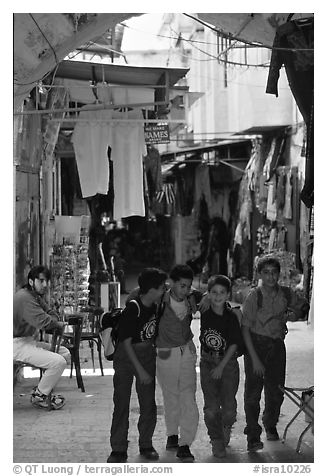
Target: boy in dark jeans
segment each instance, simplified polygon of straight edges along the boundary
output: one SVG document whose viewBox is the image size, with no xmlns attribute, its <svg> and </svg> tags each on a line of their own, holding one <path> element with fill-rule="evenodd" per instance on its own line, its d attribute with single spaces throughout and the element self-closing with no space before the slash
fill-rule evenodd
<svg viewBox="0 0 327 476">
<path fill-rule="evenodd" d="M 159 456 L 152 444 L 152 438 L 156 423 L 155 382 L 156 364 L 156 353 L 154 345 L 158 323 L 158 318 L 156 314 L 157 304 L 160 300 L 165 290 L 166 273 L 155 268 L 146 268 L 140 274 L 138 280 L 140 291 L 139 295 L 127 304 L 122 314 L 118 334 L 118 344 L 113 358 L 114 375 L 113 379 L 114 391 L 114 409 L 111 428 L 110 442 L 112 451 L 107 460 L 108 463 L 121 463 L 127 460 L 129 409 L 131 393 L 134 375 L 136 379 L 136 390 L 138 397 L 140 409 L 140 415 L 138 423 L 140 454 L 148 460 L 156 460 Z"/>
<path fill-rule="evenodd" d="M 286 320 L 297 320 L 296 313 L 299 305 L 303 305 L 304 299 L 288 288 L 289 299 L 278 282 L 280 273 L 280 262 L 272 256 L 265 256 L 258 261 L 258 274 L 262 284 L 250 291 L 242 306 L 243 313 L 242 324 L 242 331 L 247 351 L 244 357 L 245 373 L 244 407 L 246 418 L 246 427 L 244 431 L 248 442 L 247 449 L 251 452 L 259 450 L 264 446 L 260 438 L 262 428 L 258 422 L 260 411 L 260 400 L 263 387 L 265 394 L 265 405 L 262 420 L 266 433 L 267 440 L 276 441 L 279 437 L 276 427 L 279 418 L 280 410 L 283 400 L 283 393 L 278 386 L 284 386 L 285 380 L 286 358 L 286 351 L 284 341 L 287 330 L 286 325 Z M 289 308 L 295 313 L 290 315 L 285 312 Z M 261 294 L 260 299 L 257 294 Z"/>
<path fill-rule="evenodd" d="M 231 286 L 229 278 L 223 275 L 216 275 L 209 278 L 207 299 L 211 306 L 205 311 L 201 312 L 201 330 L 200 334 L 201 350 L 200 370 L 201 384 L 204 397 L 204 417 L 211 443 L 213 455 L 221 459 L 226 456 L 225 447 L 228 443 L 232 426 L 236 419 L 236 402 L 235 397 L 239 383 L 239 367 L 237 359 L 238 352 L 243 348 L 241 330 L 237 317 L 226 302 L 229 297 Z"/>
</svg>

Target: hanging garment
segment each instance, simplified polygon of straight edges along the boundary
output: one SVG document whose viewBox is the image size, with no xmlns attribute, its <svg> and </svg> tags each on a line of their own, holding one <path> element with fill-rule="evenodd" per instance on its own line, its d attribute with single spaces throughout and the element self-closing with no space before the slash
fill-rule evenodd
<svg viewBox="0 0 327 476">
<path fill-rule="evenodd" d="M 283 216 L 288 219 L 292 219 L 292 172 L 293 171 L 289 170 L 286 175 L 286 186 L 285 199 L 285 203 L 283 211 Z"/>
<path fill-rule="evenodd" d="M 89 81 L 80 80 L 72 79 L 63 79 L 63 83 L 66 89 L 68 90 L 71 101 L 79 102 L 85 104 L 93 104 L 95 100 L 95 96 L 93 92 Z"/>
<path fill-rule="evenodd" d="M 304 263 L 307 258 L 307 255 L 308 249 L 307 245 L 310 239 L 309 224 L 310 216 L 310 212 L 303 202 L 301 202 L 300 207 L 300 221 L 299 225 L 300 231 L 300 257 L 301 263 Z"/>
<path fill-rule="evenodd" d="M 267 219 L 274 221 L 277 219 L 277 215 L 276 196 L 276 177 L 274 176 L 271 180 L 268 185 L 268 189 L 267 210 Z"/>
<path fill-rule="evenodd" d="M 280 169 L 277 181 L 276 200 L 276 205 L 278 210 L 283 210 L 285 203 L 285 171 L 284 167 Z"/>
<path fill-rule="evenodd" d="M 266 181 L 269 181 L 270 177 L 270 173 L 272 160 L 274 153 L 274 152 L 276 145 L 276 138 L 273 138 L 271 142 L 271 144 L 270 149 L 263 168 L 263 174 L 265 178 Z"/>
<path fill-rule="evenodd" d="M 194 163 L 190 164 L 187 164 L 185 168 L 183 168 L 182 173 L 184 185 L 183 190 L 184 188 L 184 216 L 188 216 L 191 215 L 193 210 L 195 197 L 194 196 L 196 167 L 198 166 Z"/>
<path fill-rule="evenodd" d="M 224 221 L 220 218 L 214 218 L 211 222 L 207 250 L 206 264 L 208 265 L 209 275 L 216 274 L 227 274 L 227 253 L 229 241 L 229 235 L 227 227 Z"/>
<path fill-rule="evenodd" d="M 266 92 L 270 94 L 275 94 L 278 98 L 278 91 L 277 87 L 280 68 L 284 65 L 290 88 L 308 129 L 308 140 L 306 156 L 306 162 L 305 183 L 300 195 L 301 199 L 308 208 L 313 207 L 314 185 L 314 150 L 313 145 L 314 139 L 313 116 L 314 94 L 314 17 L 294 20 L 288 22 L 277 29 L 274 41 L 268 78 Z"/>
<path fill-rule="evenodd" d="M 234 241 L 234 246 L 238 245 L 242 245 L 242 226 L 241 222 L 238 222 L 237 226 L 235 230 Z"/>
<path fill-rule="evenodd" d="M 89 122 L 77 122 L 72 136 L 72 141 L 75 153 L 81 188 L 83 198 L 96 195 L 97 193 L 106 195 L 109 188 L 109 171 L 108 146 L 111 141 L 111 126 L 109 122 L 104 122 L 111 119 L 113 113 L 109 110 L 83 111 L 83 107 L 79 115 L 79 119 L 84 119 Z"/>
<path fill-rule="evenodd" d="M 267 184 L 265 182 L 265 178 L 262 174 L 259 179 L 259 189 L 258 208 L 260 213 L 265 214 L 266 214 L 267 208 L 268 188 Z"/>
<path fill-rule="evenodd" d="M 284 250 L 286 249 L 286 238 L 287 230 L 283 225 L 278 231 L 276 245 L 277 249 Z"/>
<path fill-rule="evenodd" d="M 209 172 L 209 166 L 206 164 L 201 164 L 197 166 L 195 176 L 195 204 L 196 210 L 198 210 L 200 202 L 202 196 L 204 196 L 208 209 L 210 209 L 211 205 L 211 190 Z"/>
<path fill-rule="evenodd" d="M 289 83 L 293 94 L 306 123 L 309 118 L 313 96 L 314 44 L 314 20 L 311 18 L 304 20 L 294 20 L 281 25 L 276 31 L 267 83 L 266 92 L 270 94 L 275 94 L 278 98 L 278 91 L 277 87 L 279 76 L 279 71 L 284 63 Z"/>
<path fill-rule="evenodd" d="M 124 217 L 133 216 L 131 215 L 145 216 L 143 176 L 143 155 L 147 154 L 144 137 L 144 128 L 142 122 L 113 122 L 111 125 L 111 158 L 113 162 L 114 188 L 114 219 L 119 220 Z M 143 119 L 142 111 L 137 109 L 126 112 L 113 111 L 112 115 L 113 119 Z"/>
<path fill-rule="evenodd" d="M 252 201 L 251 192 L 249 188 L 248 179 L 248 175 L 244 174 L 242 178 L 239 190 L 239 201 L 240 205 L 239 218 L 242 226 L 243 236 L 245 238 L 251 239 L 251 222 L 250 217 L 253 209 L 252 205 Z"/>
<path fill-rule="evenodd" d="M 277 228 L 272 228 L 270 234 L 269 239 L 268 252 L 270 252 L 275 248 L 276 248 L 277 230 Z"/>
<path fill-rule="evenodd" d="M 212 190 L 211 199 L 211 205 L 208 209 L 209 216 L 210 218 L 219 217 L 223 218 L 224 199 L 224 195 L 221 190 L 214 190 L 216 189 Z"/>
<path fill-rule="evenodd" d="M 161 158 L 159 152 L 156 148 L 152 146 L 147 146 L 147 154 L 144 158 L 144 162 L 147 178 L 149 190 L 149 194 L 151 199 L 153 198 L 154 194 L 162 189 L 162 183 L 161 162 Z"/>
<path fill-rule="evenodd" d="M 156 209 L 157 214 L 162 214 L 168 216 L 174 215 L 174 207 L 176 198 L 176 194 L 174 184 L 170 183 L 164 183 L 161 191 L 157 192 L 156 196 L 156 200 L 161 208 Z M 157 213 L 160 209 L 161 213 Z"/>
</svg>

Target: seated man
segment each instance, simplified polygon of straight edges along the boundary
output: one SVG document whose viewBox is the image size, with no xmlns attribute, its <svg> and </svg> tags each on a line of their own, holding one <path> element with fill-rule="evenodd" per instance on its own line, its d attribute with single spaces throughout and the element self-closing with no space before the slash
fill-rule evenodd
<svg viewBox="0 0 327 476">
<path fill-rule="evenodd" d="M 58 320 L 58 316 L 55 311 L 51 311 L 43 298 L 47 290 L 50 278 L 50 273 L 49 269 L 41 265 L 32 268 L 29 272 L 28 277 L 28 283 L 14 295 L 13 306 L 13 359 L 19 361 L 44 369 L 45 371 L 37 387 L 34 388 L 31 398 L 31 403 L 38 408 L 48 408 L 47 399 L 48 396 L 55 386 L 63 372 L 66 365 L 70 360 L 70 352 L 66 347 L 60 346 L 58 353 L 50 352 L 50 343 L 38 341 L 39 331 L 42 330 L 58 329 L 62 331 L 65 323 Z M 60 395 L 52 395 L 51 400 L 51 406 L 54 410 L 62 408 L 65 403 L 65 399 Z"/>
</svg>

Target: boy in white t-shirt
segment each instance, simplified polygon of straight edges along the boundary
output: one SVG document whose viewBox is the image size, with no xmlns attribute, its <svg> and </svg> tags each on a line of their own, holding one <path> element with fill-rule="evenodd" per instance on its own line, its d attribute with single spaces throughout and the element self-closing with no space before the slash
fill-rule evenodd
<svg viewBox="0 0 327 476">
<path fill-rule="evenodd" d="M 191 327 L 192 316 L 197 310 L 195 297 L 191 292 L 193 277 L 193 270 L 187 265 L 178 264 L 170 271 L 171 288 L 165 293 L 163 300 L 164 306 L 159 324 L 158 335 L 156 342 L 157 350 L 157 379 L 162 390 L 167 437 L 166 449 L 177 449 L 176 456 L 183 462 L 194 462 L 194 457 L 190 451 L 190 447 L 195 438 L 198 425 L 199 414 L 195 396 L 196 392 L 196 363 L 197 357 Z"/>
</svg>

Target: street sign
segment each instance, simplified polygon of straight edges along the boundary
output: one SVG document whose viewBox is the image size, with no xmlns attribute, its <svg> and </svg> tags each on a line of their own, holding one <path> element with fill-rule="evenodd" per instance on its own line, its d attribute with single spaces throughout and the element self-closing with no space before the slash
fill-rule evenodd
<svg viewBox="0 0 327 476">
<path fill-rule="evenodd" d="M 170 138 L 169 125 L 165 123 L 161 123 L 155 124 L 150 123 L 144 125 L 145 143 L 148 144 L 161 144 L 168 143 L 170 142 Z"/>
</svg>

